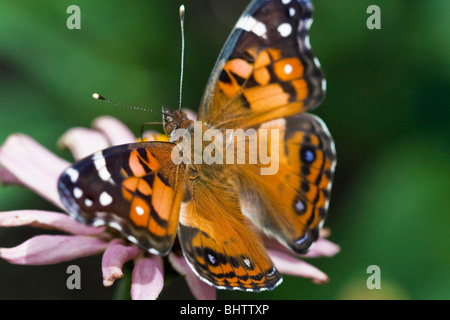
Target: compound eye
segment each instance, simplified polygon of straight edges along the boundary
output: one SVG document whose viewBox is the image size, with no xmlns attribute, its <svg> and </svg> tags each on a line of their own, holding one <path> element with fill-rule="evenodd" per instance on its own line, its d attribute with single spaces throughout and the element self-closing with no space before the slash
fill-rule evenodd
<svg viewBox="0 0 450 320">
<path fill-rule="evenodd" d="M 177 126 L 175 122 L 171 121 L 173 122 L 168 122 L 165 127 L 165 131 L 167 135 L 169 135 L 175 130 Z"/>
</svg>

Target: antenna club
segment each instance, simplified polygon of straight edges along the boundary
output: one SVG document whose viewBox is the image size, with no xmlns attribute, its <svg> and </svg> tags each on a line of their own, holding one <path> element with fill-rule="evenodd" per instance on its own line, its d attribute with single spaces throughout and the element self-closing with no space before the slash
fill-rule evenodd
<svg viewBox="0 0 450 320">
<path fill-rule="evenodd" d="M 179 9 L 180 16 L 180 20 L 184 21 L 182 20 L 184 20 L 185 12 L 185 6 L 183 5 L 181 5 Z"/>
<path fill-rule="evenodd" d="M 91 96 L 95 99 L 98 100 L 106 100 L 104 97 L 97 93 L 95 93 Z"/>
</svg>

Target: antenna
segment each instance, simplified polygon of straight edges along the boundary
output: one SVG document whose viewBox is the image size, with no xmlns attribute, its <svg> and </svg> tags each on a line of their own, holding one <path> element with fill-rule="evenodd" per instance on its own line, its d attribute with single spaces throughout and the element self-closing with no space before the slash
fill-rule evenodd
<svg viewBox="0 0 450 320">
<path fill-rule="evenodd" d="M 179 9 L 180 20 L 181 32 L 182 47 L 181 50 L 181 62 L 180 83 L 180 95 L 179 106 L 179 110 L 181 110 L 182 104 L 182 97 L 183 83 L 184 63 L 185 40 L 184 33 L 184 25 L 185 9 L 184 5 L 181 5 Z"/>
<path fill-rule="evenodd" d="M 97 93 L 93 93 L 92 97 L 97 100 L 101 100 L 120 107 L 128 109 L 132 109 L 140 111 L 143 111 L 152 112 L 168 116 L 170 116 L 169 114 L 159 111 L 145 108 L 134 106 L 125 105 L 108 99 Z"/>
<path fill-rule="evenodd" d="M 180 81 L 180 85 L 179 92 L 180 90 L 179 105 L 179 110 L 181 110 L 182 104 L 183 77 L 184 73 L 184 59 L 185 43 L 184 28 L 185 6 L 181 5 L 179 9 L 180 20 L 182 45 L 181 50 L 181 64 Z M 104 97 L 98 93 L 93 93 L 92 97 L 97 100 L 102 100 L 117 106 L 128 109 L 132 109 L 140 111 L 145 111 L 152 112 L 160 114 L 167 116 L 174 117 L 167 113 L 141 107 L 125 105 L 108 99 Z"/>
</svg>

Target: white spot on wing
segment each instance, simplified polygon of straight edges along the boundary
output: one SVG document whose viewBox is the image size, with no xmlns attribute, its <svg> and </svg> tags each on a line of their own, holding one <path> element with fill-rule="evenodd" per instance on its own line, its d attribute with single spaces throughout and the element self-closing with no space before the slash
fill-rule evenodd
<svg viewBox="0 0 450 320">
<path fill-rule="evenodd" d="M 111 177 L 111 175 L 106 166 L 106 162 L 101 151 L 95 153 L 92 158 L 94 165 L 97 170 L 99 177 L 104 181 L 108 181 L 113 184 L 114 184 L 114 182 Z"/>
<path fill-rule="evenodd" d="M 311 49 L 310 39 L 309 35 L 306 35 L 305 38 L 305 44 L 306 48 Z"/>
<path fill-rule="evenodd" d="M 291 0 L 281 0 L 282 4 L 286 4 L 284 5 L 291 3 Z"/>
<path fill-rule="evenodd" d="M 132 235 L 128 235 L 127 238 L 129 241 L 135 244 L 139 244 L 138 240 L 133 236 Z"/>
<path fill-rule="evenodd" d="M 288 23 L 283 23 L 279 25 L 277 31 L 278 29 L 278 31 L 282 37 L 288 37 L 292 32 L 292 26 Z"/>
<path fill-rule="evenodd" d="M 242 29 L 248 32 L 252 32 L 258 36 L 264 38 L 266 38 L 266 34 L 267 30 L 266 26 L 262 22 L 258 21 L 253 17 L 249 15 L 248 15 L 241 17 L 238 21 L 235 28 Z"/>
<path fill-rule="evenodd" d="M 97 152 L 92 155 L 92 159 L 94 162 L 99 159 L 103 159 L 103 156 L 102 151 L 99 151 Z"/>
<path fill-rule="evenodd" d="M 87 198 L 85 200 L 85 204 L 87 207 L 91 207 L 93 205 L 93 201 Z"/>
<path fill-rule="evenodd" d="M 257 23 L 253 29 L 253 33 L 254 33 L 260 37 L 266 38 L 265 37 L 267 31 L 266 27 L 263 23 L 259 22 L 257 22 Z"/>
<path fill-rule="evenodd" d="M 290 17 L 294 17 L 296 13 L 296 10 L 292 7 L 290 8 L 289 9 L 289 13 Z"/>
<path fill-rule="evenodd" d="M 314 61 L 316 65 L 316 66 L 320 68 L 321 65 L 317 57 L 314 57 Z"/>
<path fill-rule="evenodd" d="M 106 167 L 101 168 L 98 172 L 100 177 L 103 181 L 107 181 L 111 179 L 111 176 L 109 172 Z"/>
<path fill-rule="evenodd" d="M 325 79 L 323 79 L 322 82 L 322 90 L 325 91 L 326 91 L 327 87 L 327 83 Z"/>
<path fill-rule="evenodd" d="M 288 75 L 293 71 L 293 67 L 289 64 L 286 64 L 284 67 L 284 72 Z"/>
<path fill-rule="evenodd" d="M 76 187 L 73 190 L 73 194 L 76 199 L 80 199 L 83 195 L 83 191 L 80 188 Z"/>
<path fill-rule="evenodd" d="M 76 183 L 79 177 L 79 173 L 76 169 L 72 168 L 68 168 L 65 172 L 69 177 L 72 183 Z"/>
<path fill-rule="evenodd" d="M 145 212 L 143 208 L 139 206 L 136 206 L 135 211 L 136 209 L 136 213 L 140 216 L 144 214 Z"/>
<path fill-rule="evenodd" d="M 94 220 L 93 224 L 91 224 L 95 227 L 103 226 L 105 225 L 105 221 L 101 220 Z"/>
<path fill-rule="evenodd" d="M 119 231 L 122 231 L 123 230 L 122 226 L 118 223 L 113 221 L 109 221 L 111 222 L 108 222 L 109 226 Z"/>
<path fill-rule="evenodd" d="M 111 204 L 113 200 L 113 198 L 105 191 L 101 193 L 99 197 L 99 201 L 102 206 L 107 206 Z"/>
<path fill-rule="evenodd" d="M 242 29 L 250 32 L 254 26 L 256 22 L 256 21 L 253 17 L 246 15 L 248 16 L 244 16 L 239 19 L 236 25 L 236 28 Z"/>
</svg>

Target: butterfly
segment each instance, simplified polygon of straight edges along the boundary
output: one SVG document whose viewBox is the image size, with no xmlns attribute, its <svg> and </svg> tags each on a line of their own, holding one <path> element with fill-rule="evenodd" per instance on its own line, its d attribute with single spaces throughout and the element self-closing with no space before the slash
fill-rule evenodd
<svg viewBox="0 0 450 320">
<path fill-rule="evenodd" d="M 245 10 L 232 31 L 221 52 L 211 74 L 198 110 L 201 132 L 212 128 L 222 133 L 225 140 L 230 138 L 225 131 L 229 129 L 254 129 L 256 140 L 243 137 L 244 146 L 249 147 L 252 141 L 260 141 L 259 150 L 275 141 L 277 145 L 277 172 L 270 175 L 260 174 L 267 164 L 259 160 L 253 163 L 198 163 L 191 161 L 175 163 L 172 152 L 184 154 L 189 152 L 173 135 L 181 128 L 193 136 L 196 127 L 183 111 L 163 109 L 163 128 L 170 138 L 168 142 L 155 141 L 139 142 L 116 146 L 98 152 L 69 167 L 60 177 L 58 187 L 61 199 L 72 217 L 88 225 L 106 225 L 118 230 L 130 241 L 152 254 L 167 255 L 176 240 L 191 268 L 203 281 L 220 289 L 233 289 L 256 292 L 274 289 L 283 280 L 263 245 L 262 235 L 274 238 L 295 253 L 304 254 L 317 239 L 327 213 L 336 159 L 333 140 L 324 122 L 316 116 L 306 113 L 321 102 L 325 94 L 325 80 L 319 64 L 310 47 L 308 32 L 312 22 L 313 7 L 310 0 L 253 0 Z M 275 138 L 261 135 L 261 129 L 277 131 Z M 205 151 L 207 142 L 202 141 L 201 150 Z M 244 160 L 250 157 L 247 151 Z"/>
</svg>

